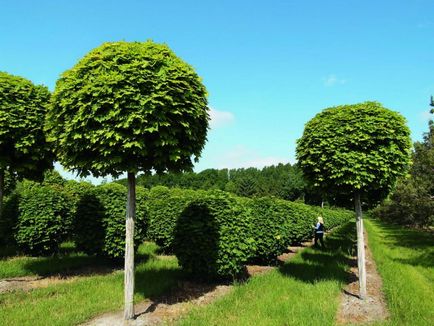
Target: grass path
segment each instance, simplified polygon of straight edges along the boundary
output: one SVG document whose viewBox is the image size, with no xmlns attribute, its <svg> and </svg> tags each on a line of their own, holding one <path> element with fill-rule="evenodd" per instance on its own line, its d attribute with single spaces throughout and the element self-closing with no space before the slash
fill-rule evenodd
<svg viewBox="0 0 434 326">
<path fill-rule="evenodd" d="M 355 232 L 353 224 L 349 224 L 330 234 L 326 242 L 328 249 L 323 251 L 309 247 L 278 269 L 262 275 L 254 277 L 245 284 L 238 285 L 231 293 L 207 307 L 194 309 L 177 324 L 184 326 L 191 325 L 223 325 L 227 326 L 270 325 L 280 326 L 285 325 L 334 325 L 342 285 L 348 278 L 348 261 L 354 249 L 354 243 L 353 236 Z"/>
<path fill-rule="evenodd" d="M 391 315 L 391 320 L 377 325 L 434 325 L 434 234 L 426 232 L 389 225 L 376 220 L 366 220 L 365 224 L 368 234 L 370 247 L 377 264 L 377 268 L 383 280 L 383 286 Z"/>
</svg>

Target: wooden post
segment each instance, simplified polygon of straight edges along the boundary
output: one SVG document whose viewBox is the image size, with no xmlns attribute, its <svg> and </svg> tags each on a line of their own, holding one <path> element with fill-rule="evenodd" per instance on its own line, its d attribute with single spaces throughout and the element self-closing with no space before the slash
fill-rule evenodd
<svg viewBox="0 0 434 326">
<path fill-rule="evenodd" d="M 125 302 L 124 319 L 126 320 L 134 318 L 134 305 L 133 301 L 134 293 L 134 233 L 135 211 L 136 202 L 135 185 L 135 173 L 128 172 L 128 192 L 127 199 L 126 222 L 125 254 L 124 288 L 125 298 Z"/>
<path fill-rule="evenodd" d="M 357 254 L 358 260 L 359 282 L 359 291 L 360 295 L 359 296 L 362 300 L 366 299 L 367 290 L 366 289 L 366 277 L 365 254 L 365 249 L 364 238 L 363 223 L 361 202 L 360 197 L 360 193 L 356 190 L 355 197 L 356 223 L 357 229 Z"/>
</svg>

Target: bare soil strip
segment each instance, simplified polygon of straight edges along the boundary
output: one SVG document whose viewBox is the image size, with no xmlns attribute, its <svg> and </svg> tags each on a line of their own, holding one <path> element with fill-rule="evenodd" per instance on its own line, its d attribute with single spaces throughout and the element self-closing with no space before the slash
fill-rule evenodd
<svg viewBox="0 0 434 326">
<path fill-rule="evenodd" d="M 382 289 L 382 280 L 378 272 L 367 242 L 366 232 L 364 235 L 365 241 L 366 264 L 367 280 L 367 297 L 364 301 L 359 299 L 358 271 L 357 266 L 357 257 L 353 257 L 351 269 L 352 276 L 349 283 L 342 292 L 340 308 L 337 315 L 337 322 L 339 325 L 348 324 L 370 323 L 374 322 L 383 321 L 389 318 L 390 315 L 387 306 Z"/>
<path fill-rule="evenodd" d="M 33 289 L 47 287 L 54 284 L 65 283 L 73 282 L 79 278 L 94 275 L 105 275 L 117 271 L 116 269 L 105 267 L 87 267 L 75 270 L 67 273 L 63 273 L 46 277 L 42 276 L 29 276 L 19 277 L 0 279 L 0 293 L 10 292 L 20 290 L 25 291 L 29 291 Z"/>
<path fill-rule="evenodd" d="M 202 306 L 208 304 L 230 292 L 233 286 L 228 284 L 222 284 L 214 285 L 191 282 L 180 282 L 177 289 L 160 298 L 153 300 L 146 300 L 139 304 L 135 305 L 136 319 L 126 322 L 123 319 L 123 312 L 121 311 L 107 313 L 92 319 L 81 326 L 117 326 L 121 325 L 136 326 L 154 326 L 166 323 L 170 323 L 178 319 L 189 311 L 195 306 Z M 247 276 L 249 277 L 268 272 L 276 268 L 272 266 L 248 265 L 247 268 Z M 297 252 L 312 244 L 303 242 L 302 246 L 288 248 L 288 252 L 279 256 L 278 259 L 281 263 L 295 256 Z"/>
</svg>

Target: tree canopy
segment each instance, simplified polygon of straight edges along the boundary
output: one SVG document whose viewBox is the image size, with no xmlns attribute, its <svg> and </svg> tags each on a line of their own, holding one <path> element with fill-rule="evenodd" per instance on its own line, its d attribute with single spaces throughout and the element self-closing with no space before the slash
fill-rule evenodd
<svg viewBox="0 0 434 326">
<path fill-rule="evenodd" d="M 397 178 L 406 172 L 410 163 L 410 132 L 406 124 L 406 120 L 398 113 L 385 108 L 379 102 L 365 102 L 359 104 L 339 106 L 325 109 L 306 124 L 303 135 L 298 141 L 296 153 L 300 165 L 306 178 L 313 184 L 325 192 L 352 193 L 356 190 L 362 193 L 366 191 L 376 191 L 384 195 L 394 184 Z"/>
<path fill-rule="evenodd" d="M 12 173 L 17 173 L 19 177 L 36 178 L 42 178 L 44 171 L 48 168 L 52 167 L 53 155 L 45 140 L 45 135 L 43 129 L 46 111 L 50 100 L 50 93 L 46 86 L 35 85 L 30 81 L 21 77 L 11 75 L 5 72 L 0 72 L 0 170 L 4 171 L 7 170 Z"/>
<path fill-rule="evenodd" d="M 66 168 L 76 170 L 82 177 L 90 173 L 96 176 L 117 175 L 125 171 L 133 172 L 154 170 L 158 172 L 169 170 L 181 171 L 192 167 L 193 160 L 197 160 L 205 143 L 209 117 L 207 105 L 207 92 L 200 79 L 191 66 L 180 59 L 165 45 L 149 41 L 132 43 L 124 42 L 105 43 L 89 53 L 71 69 L 63 73 L 57 83 L 53 97 L 53 104 L 47 118 L 47 129 L 51 135 L 50 139 L 55 145 L 60 161 Z"/>
</svg>

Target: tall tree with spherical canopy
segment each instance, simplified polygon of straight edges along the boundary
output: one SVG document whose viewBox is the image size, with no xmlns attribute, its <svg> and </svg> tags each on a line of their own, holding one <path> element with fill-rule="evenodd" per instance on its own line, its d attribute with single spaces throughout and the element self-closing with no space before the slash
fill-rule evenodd
<svg viewBox="0 0 434 326">
<path fill-rule="evenodd" d="M 306 124 L 303 135 L 297 142 L 296 152 L 298 161 L 308 181 L 324 193 L 345 193 L 354 195 L 357 227 L 358 268 L 359 272 L 360 296 L 363 300 L 366 296 L 366 282 L 362 211 L 360 195 L 376 191 L 383 194 L 386 189 L 390 191 L 394 185 L 397 178 L 406 172 L 410 163 L 410 151 L 411 147 L 410 132 L 403 117 L 398 113 L 387 109 L 377 102 L 365 102 L 360 104 L 339 106 L 325 109 Z"/>
<path fill-rule="evenodd" d="M 52 168 L 53 156 L 52 152 L 46 142 L 43 128 L 46 113 L 50 98 L 50 93 L 45 86 L 35 85 L 30 81 L 24 78 L 12 75 L 5 72 L 0 72 L 0 213 L 1 215 L 4 191 L 4 181 L 5 171 L 7 171 L 12 175 L 16 175 L 20 178 L 43 179 L 43 172 L 47 169 Z"/>
<path fill-rule="evenodd" d="M 47 118 L 47 127 L 61 164 L 68 169 L 77 171 L 79 175 L 85 176 L 91 173 L 95 176 L 118 175 L 126 171 L 128 175 L 128 189 L 126 227 L 125 266 L 125 319 L 133 318 L 134 268 L 134 256 L 133 241 L 135 210 L 135 176 L 140 171 L 149 171 L 153 170 L 157 172 L 189 170 L 198 159 L 206 141 L 209 118 L 206 89 L 192 67 L 179 58 L 165 45 L 148 41 L 131 43 L 127 42 L 106 43 L 88 53 L 71 69 L 63 73 L 57 82 L 53 97 L 52 105 Z"/>
</svg>

